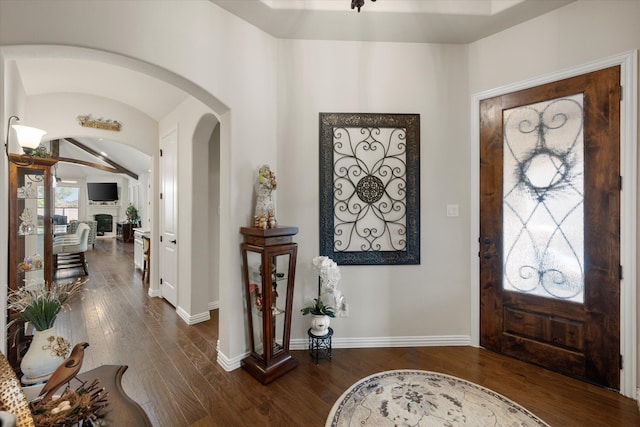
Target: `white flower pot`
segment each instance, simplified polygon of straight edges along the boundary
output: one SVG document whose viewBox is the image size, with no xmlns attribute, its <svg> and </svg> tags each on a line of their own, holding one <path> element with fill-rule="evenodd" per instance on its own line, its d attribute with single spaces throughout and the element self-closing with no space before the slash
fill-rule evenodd
<svg viewBox="0 0 640 427">
<path fill-rule="evenodd" d="M 318 336 L 323 336 L 327 334 L 330 323 L 330 317 L 326 315 L 317 315 L 311 314 L 311 334 Z"/>
<path fill-rule="evenodd" d="M 33 339 L 27 352 L 21 361 L 20 366 L 24 376 L 23 381 L 30 384 L 47 379 L 53 372 L 69 355 L 69 347 L 63 355 L 56 354 L 55 341 L 58 336 L 56 326 L 46 330 L 34 332 Z M 50 337 L 54 337 L 52 341 Z"/>
</svg>

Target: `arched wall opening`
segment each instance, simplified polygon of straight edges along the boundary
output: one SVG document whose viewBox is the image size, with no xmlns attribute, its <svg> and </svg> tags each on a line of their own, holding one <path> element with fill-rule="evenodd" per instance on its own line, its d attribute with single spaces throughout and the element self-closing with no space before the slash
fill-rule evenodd
<svg viewBox="0 0 640 427">
<path fill-rule="evenodd" d="M 191 313 L 205 313 L 214 308 L 218 308 L 219 283 L 218 279 L 219 269 L 219 249 L 220 239 L 219 216 L 218 212 L 220 193 L 220 139 L 219 122 L 216 117 L 211 114 L 205 114 L 199 120 L 193 133 L 192 170 L 193 192 L 192 200 L 191 243 L 191 259 L 192 266 L 200 265 L 204 267 L 197 270 L 193 269 L 192 278 L 193 284 L 190 295 Z"/>
<path fill-rule="evenodd" d="M 4 46 L 0 48 L 0 56 L 2 69 L 0 73 L 5 99 L 0 108 L 0 117 L 7 118 L 12 114 L 25 115 L 29 106 L 24 104 L 25 94 L 11 88 L 15 83 L 15 59 L 49 57 L 60 59 L 77 59 L 114 64 L 166 82 L 184 91 L 209 109 L 211 114 L 204 115 L 198 124 L 191 141 L 184 141 L 201 147 L 215 147 L 215 169 L 216 179 L 209 177 L 209 154 L 201 160 L 198 152 L 199 148 L 191 147 L 192 154 L 190 161 L 199 163 L 194 169 L 194 179 L 207 183 L 208 189 L 213 185 L 219 185 L 216 190 L 207 191 L 206 209 L 200 210 L 193 206 L 185 207 L 186 215 L 181 216 L 190 224 L 202 223 L 203 217 L 210 226 L 213 221 L 218 221 L 210 227 L 219 236 L 217 247 L 220 247 L 220 230 L 225 228 L 220 222 L 220 214 L 213 218 L 209 214 L 209 200 L 213 200 L 214 211 L 223 203 L 221 199 L 230 195 L 226 191 L 224 195 L 217 189 L 228 186 L 229 173 L 220 173 L 220 168 L 228 168 L 229 160 L 221 161 L 221 153 L 229 153 L 229 149 L 220 149 L 224 146 L 229 147 L 229 132 L 221 132 L 221 127 L 229 124 L 229 108 L 214 96 L 188 80 L 165 69 L 137 59 L 98 50 L 68 46 L 31 46 Z M 211 263 L 209 245 L 215 245 L 210 238 L 206 238 L 206 247 L 201 252 L 203 257 L 208 258 L 205 262 L 193 263 L 191 274 L 197 277 L 203 277 L 207 280 L 185 281 L 187 286 L 193 286 L 188 303 L 189 312 L 201 313 L 200 308 L 193 306 L 192 301 L 205 302 L 204 310 L 208 310 L 209 297 L 213 292 L 208 284 L 212 272 L 208 269 L 209 264 L 221 265 L 218 261 Z M 151 193 L 150 218 L 152 241 L 156 242 L 152 251 L 157 254 L 159 205 L 157 200 L 159 176 L 158 159 L 158 149 L 152 156 L 152 172 L 150 178 Z M 8 179 L 6 179 L 7 163 L 6 158 L 2 165 L 2 173 L 5 178 L 0 186 L 0 196 L 2 213 L 7 212 Z M 151 296 L 158 295 L 158 272 L 156 263 L 149 292 Z M 7 253 L 0 254 L 0 277 L 7 277 Z M 0 218 L 0 227 L 8 227 L 8 219 L 4 213 Z M 4 325 L 0 324 L 0 336 L 6 346 L 6 337 Z M 197 253 L 203 242 L 199 241 L 195 248 L 191 245 L 192 253 Z M 0 301 L 0 309 L 6 309 L 6 301 Z M 220 251 L 216 250 L 213 256 L 220 256 Z M 1 239 L 6 247 L 6 236 Z M 220 283 L 219 278 L 215 276 L 215 283 Z M 6 138 L 6 134 L 2 133 L 2 139 Z M 197 207 L 202 203 L 198 200 Z M 207 236 L 213 235 L 208 231 Z M 205 294 L 204 298 L 197 297 Z M 6 78 L 9 74 L 13 78 Z M 224 274 L 218 271 L 217 275 Z"/>
</svg>

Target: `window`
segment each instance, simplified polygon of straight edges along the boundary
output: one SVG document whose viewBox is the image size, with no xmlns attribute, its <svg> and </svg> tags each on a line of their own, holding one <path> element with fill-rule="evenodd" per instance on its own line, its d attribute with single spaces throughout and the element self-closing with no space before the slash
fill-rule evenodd
<svg viewBox="0 0 640 427">
<path fill-rule="evenodd" d="M 74 220 L 78 220 L 78 210 L 79 188 L 71 186 L 58 186 L 55 188 L 54 203 L 54 209 L 52 217 L 54 224 L 59 225 L 63 225 L 68 223 L 68 221 Z"/>
</svg>

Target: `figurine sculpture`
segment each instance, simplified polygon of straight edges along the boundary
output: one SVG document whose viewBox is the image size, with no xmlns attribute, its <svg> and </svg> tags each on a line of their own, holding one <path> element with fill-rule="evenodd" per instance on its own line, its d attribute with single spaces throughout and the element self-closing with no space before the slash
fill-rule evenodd
<svg viewBox="0 0 640 427">
<path fill-rule="evenodd" d="M 19 217 L 20 220 L 22 221 L 19 227 L 19 235 L 30 235 L 35 233 L 35 226 L 32 221 L 32 214 L 30 208 L 25 208 Z"/>
<path fill-rule="evenodd" d="M 270 169 L 269 165 L 264 164 L 260 169 L 258 176 L 258 184 L 259 184 L 255 210 L 254 215 L 254 222 L 253 226 L 264 229 L 277 227 L 277 222 L 275 212 L 275 206 L 273 201 L 272 192 L 277 187 L 277 183 L 275 173 Z"/>
</svg>

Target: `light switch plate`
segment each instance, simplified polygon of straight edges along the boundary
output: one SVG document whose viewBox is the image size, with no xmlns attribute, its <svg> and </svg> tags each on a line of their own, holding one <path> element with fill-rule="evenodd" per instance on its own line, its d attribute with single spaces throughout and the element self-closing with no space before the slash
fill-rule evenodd
<svg viewBox="0 0 640 427">
<path fill-rule="evenodd" d="M 446 211 L 447 217 L 458 217 L 459 215 L 459 205 L 455 204 L 448 204 L 446 207 Z"/>
</svg>

